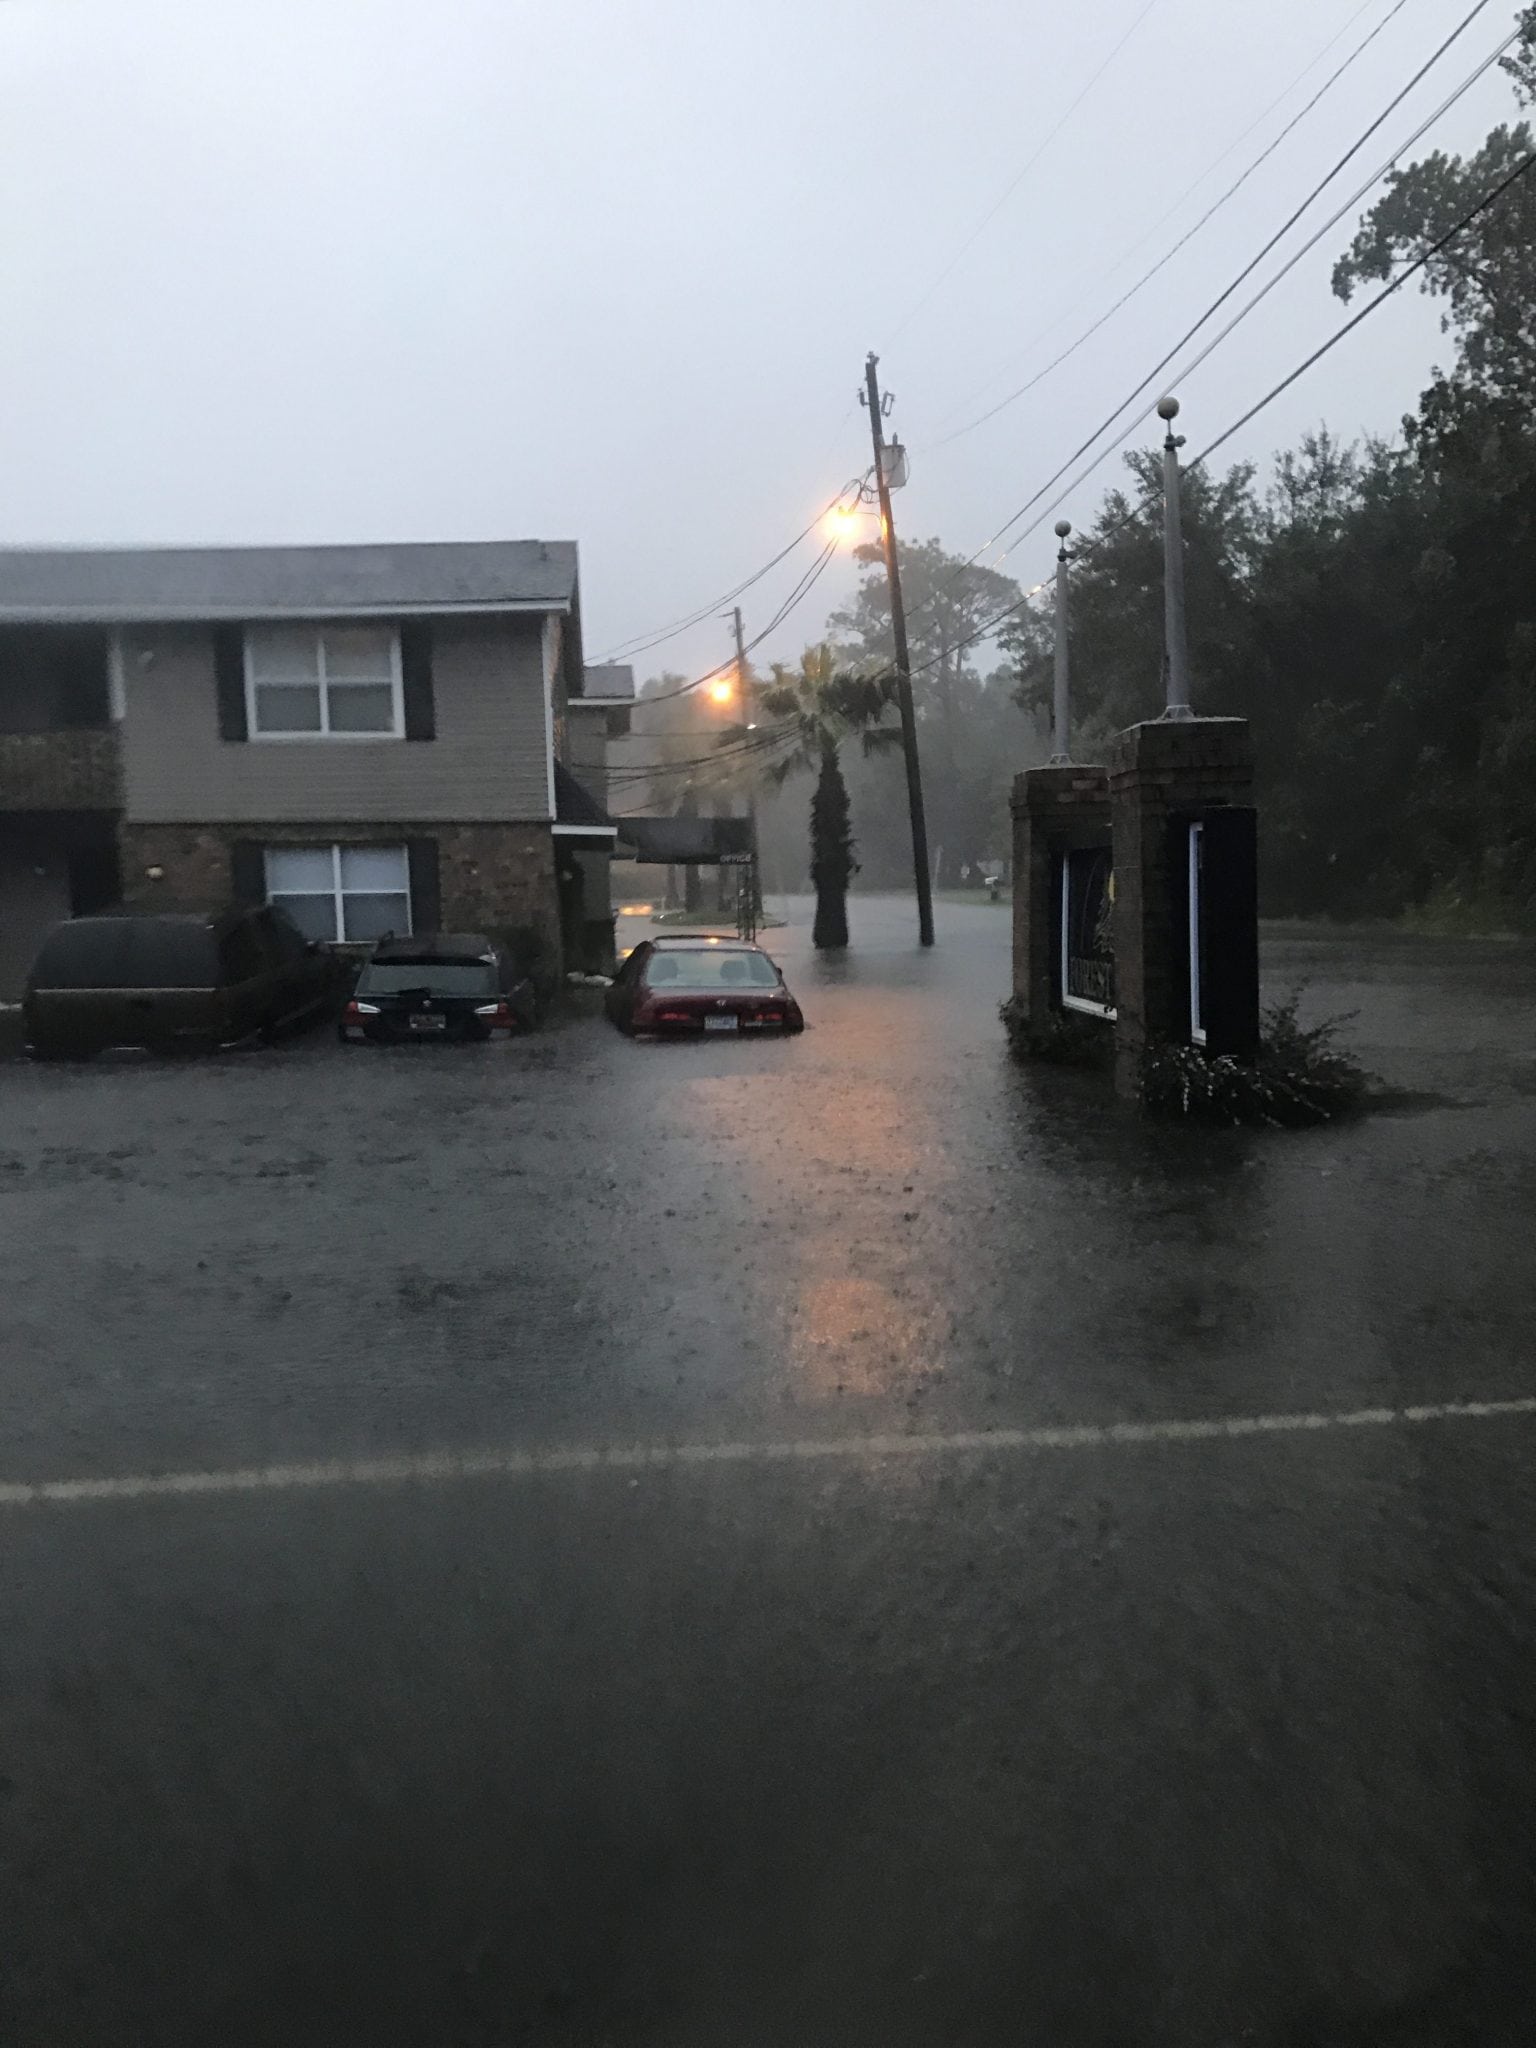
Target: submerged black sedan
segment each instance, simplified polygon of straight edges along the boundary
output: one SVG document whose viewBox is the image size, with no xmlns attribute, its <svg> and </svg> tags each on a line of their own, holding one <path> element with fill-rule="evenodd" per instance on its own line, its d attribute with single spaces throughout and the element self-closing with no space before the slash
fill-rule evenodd
<svg viewBox="0 0 1536 2048">
<path fill-rule="evenodd" d="M 538 1021 L 537 995 L 532 982 L 505 950 L 479 934 L 429 934 L 380 941 L 361 973 L 338 1027 L 341 1040 L 387 1043 L 485 1040 L 495 1033 L 531 1030 Z"/>
</svg>

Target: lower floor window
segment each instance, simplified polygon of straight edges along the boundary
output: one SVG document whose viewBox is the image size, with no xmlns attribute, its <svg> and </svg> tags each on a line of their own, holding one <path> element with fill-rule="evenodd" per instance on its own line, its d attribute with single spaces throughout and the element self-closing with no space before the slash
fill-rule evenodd
<svg viewBox="0 0 1536 2048">
<path fill-rule="evenodd" d="M 265 854 L 267 900 L 285 910 L 308 938 L 324 941 L 371 941 L 385 936 L 409 934 L 411 927 L 408 853 L 406 847 L 333 845 L 318 847 L 267 847 Z"/>
</svg>

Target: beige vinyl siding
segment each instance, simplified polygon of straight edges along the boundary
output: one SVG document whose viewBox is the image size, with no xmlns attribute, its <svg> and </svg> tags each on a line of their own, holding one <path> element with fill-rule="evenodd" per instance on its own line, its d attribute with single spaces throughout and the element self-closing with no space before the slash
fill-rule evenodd
<svg viewBox="0 0 1536 2048">
<path fill-rule="evenodd" d="M 301 823 L 309 820 L 530 821 L 549 819 L 545 687 L 540 616 L 432 619 L 436 738 L 428 742 L 374 737 L 225 741 L 219 737 L 212 629 L 138 627 L 125 634 L 126 713 L 122 728 L 126 817 L 156 823 Z"/>
<path fill-rule="evenodd" d="M 568 625 L 565 619 L 552 615 L 550 619 L 550 643 L 548 651 L 548 683 L 551 701 L 551 723 L 556 757 L 569 766 L 568 695 L 566 673 L 568 654 Z"/>
<path fill-rule="evenodd" d="M 577 779 L 599 803 L 606 803 L 608 783 L 609 748 L 605 710 L 583 709 L 578 698 L 569 705 L 566 724 L 567 744 L 563 759 Z"/>
</svg>

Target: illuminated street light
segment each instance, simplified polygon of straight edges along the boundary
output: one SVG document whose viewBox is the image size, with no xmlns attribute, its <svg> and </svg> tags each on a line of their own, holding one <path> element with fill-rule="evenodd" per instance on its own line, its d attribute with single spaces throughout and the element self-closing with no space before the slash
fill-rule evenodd
<svg viewBox="0 0 1536 2048">
<path fill-rule="evenodd" d="M 856 502 L 852 505 L 836 505 L 827 515 L 825 524 L 828 537 L 834 545 L 852 547 L 862 544 L 867 537 L 868 517 Z"/>
</svg>

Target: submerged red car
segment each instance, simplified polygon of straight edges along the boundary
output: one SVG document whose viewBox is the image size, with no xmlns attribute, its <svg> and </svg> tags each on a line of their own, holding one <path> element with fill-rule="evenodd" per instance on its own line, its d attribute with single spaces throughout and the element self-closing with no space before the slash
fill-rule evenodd
<svg viewBox="0 0 1536 2048">
<path fill-rule="evenodd" d="M 606 1006 L 609 1017 L 624 1033 L 733 1034 L 769 1031 L 795 1033 L 804 1029 L 804 1016 L 773 960 L 759 947 L 737 940 L 666 938 L 641 942 L 624 962 L 608 992 Z"/>
</svg>

